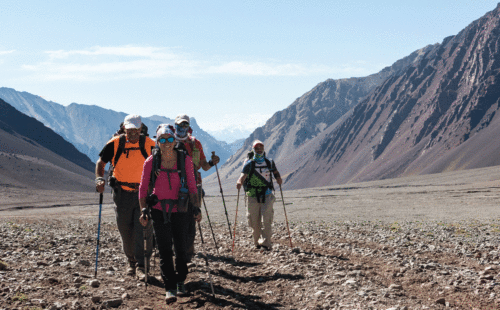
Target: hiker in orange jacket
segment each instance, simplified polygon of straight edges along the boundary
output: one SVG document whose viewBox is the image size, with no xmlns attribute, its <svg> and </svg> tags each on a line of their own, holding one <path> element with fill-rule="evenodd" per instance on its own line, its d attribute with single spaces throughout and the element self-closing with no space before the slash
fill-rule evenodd
<svg viewBox="0 0 500 310">
<path fill-rule="evenodd" d="M 138 193 L 144 163 L 146 158 L 150 155 L 155 142 L 145 135 L 141 135 L 142 122 L 140 115 L 128 115 L 123 122 L 125 133 L 114 137 L 106 144 L 100 153 L 95 172 L 96 178 L 96 190 L 103 194 L 105 185 L 104 174 L 106 164 L 110 161 L 113 168 L 113 174 L 110 178 L 110 185 L 113 189 L 113 198 L 115 205 L 115 212 L 118 229 L 120 233 L 124 252 L 128 260 L 127 275 L 136 275 L 140 281 L 145 281 L 145 268 L 150 268 L 144 265 L 144 256 L 145 254 L 148 262 L 152 252 L 152 228 L 150 224 L 147 230 L 147 250 L 144 254 L 143 238 L 143 229 L 139 221 L 140 211 Z"/>
</svg>

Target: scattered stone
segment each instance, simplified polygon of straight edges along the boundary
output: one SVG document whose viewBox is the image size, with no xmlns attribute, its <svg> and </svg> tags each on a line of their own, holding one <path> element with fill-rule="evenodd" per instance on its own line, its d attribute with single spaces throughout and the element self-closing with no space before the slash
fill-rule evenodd
<svg viewBox="0 0 500 310">
<path fill-rule="evenodd" d="M 114 298 L 116 299 L 112 299 L 103 301 L 103 306 L 106 307 L 110 307 L 115 308 L 120 306 L 123 302 L 124 301 L 120 298 Z"/>
<path fill-rule="evenodd" d="M 92 280 L 90 280 L 89 283 L 90 286 L 96 288 L 100 286 L 100 281 L 96 279 Z"/>
<path fill-rule="evenodd" d="M 400 285 L 396 284 L 392 284 L 387 288 L 391 291 L 398 290 L 403 290 L 403 287 Z"/>
<path fill-rule="evenodd" d="M 436 300 L 435 303 L 436 304 L 446 305 L 446 301 L 445 298 L 440 298 Z"/>
<path fill-rule="evenodd" d="M 79 264 L 85 266 L 91 266 L 91 263 L 87 260 L 79 260 Z"/>
</svg>

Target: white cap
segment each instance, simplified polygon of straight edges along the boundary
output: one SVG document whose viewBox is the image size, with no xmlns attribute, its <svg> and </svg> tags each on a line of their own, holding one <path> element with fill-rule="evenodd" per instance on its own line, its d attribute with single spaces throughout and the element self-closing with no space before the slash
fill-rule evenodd
<svg viewBox="0 0 500 310">
<path fill-rule="evenodd" d="M 127 129 L 140 129 L 142 125 L 141 117 L 138 115 L 128 115 L 124 120 L 124 128 Z"/>
<path fill-rule="evenodd" d="M 180 123 L 185 122 L 190 123 L 190 119 L 189 116 L 184 114 L 182 114 L 178 115 L 175 119 L 175 124 L 182 124 Z"/>
<path fill-rule="evenodd" d="M 252 146 L 254 149 L 256 145 L 260 144 L 264 147 L 263 141 L 262 143 L 260 140 L 255 140 L 252 145 Z"/>
</svg>

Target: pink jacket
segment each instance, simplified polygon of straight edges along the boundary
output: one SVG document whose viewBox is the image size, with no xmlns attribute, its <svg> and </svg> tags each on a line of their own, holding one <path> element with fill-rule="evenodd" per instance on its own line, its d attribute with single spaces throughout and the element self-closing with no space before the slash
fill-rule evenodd
<svg viewBox="0 0 500 310">
<path fill-rule="evenodd" d="M 162 170 L 156 180 L 155 187 L 152 194 L 156 194 L 159 200 L 168 199 L 177 200 L 179 191 L 181 187 L 179 175 L 177 172 L 172 172 L 168 173 Z M 148 197 L 147 196 L 153 161 L 153 156 L 149 156 L 144 163 L 140 186 L 139 189 L 139 199 Z M 191 194 L 196 194 L 197 192 L 196 182 L 194 174 L 194 168 L 192 160 L 190 156 L 186 156 L 185 162 L 186 176 L 188 189 Z M 160 202 L 152 207 L 155 209 L 162 210 Z M 175 205 L 171 212 L 177 212 L 177 205 Z M 177 169 L 177 162 L 172 169 L 173 170 Z M 172 188 L 170 189 L 168 174 L 170 175 L 170 183 Z M 162 165 L 161 169 L 165 169 Z"/>
</svg>

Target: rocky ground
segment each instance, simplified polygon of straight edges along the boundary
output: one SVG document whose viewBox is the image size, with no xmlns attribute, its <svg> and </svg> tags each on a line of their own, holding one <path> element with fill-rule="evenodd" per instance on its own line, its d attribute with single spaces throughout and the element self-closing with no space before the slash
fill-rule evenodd
<svg viewBox="0 0 500 310">
<path fill-rule="evenodd" d="M 208 223 L 202 226 L 215 294 L 213 299 L 205 264 L 203 247 L 198 243 L 199 254 L 193 261 L 187 281 L 189 296 L 180 298 L 167 308 L 178 309 L 418 309 L 500 309 L 500 260 L 498 248 L 499 242 L 500 222 L 481 223 L 477 222 L 443 223 L 405 222 L 388 224 L 365 221 L 361 222 L 313 223 L 292 223 L 290 228 L 293 244 L 291 249 L 286 225 L 275 223 L 276 243 L 271 251 L 256 250 L 252 248 L 249 236 L 250 232 L 244 223 L 238 223 L 235 249 L 232 254 L 227 224 L 213 223 L 220 253 L 216 252 Z M 94 278 L 97 221 L 89 219 L 66 219 L 54 220 L 22 218 L 18 217 L 0 221 L 1 242 L 0 249 L 0 309 L 100 309 L 114 307 L 120 309 L 165 309 L 164 294 L 157 264 L 152 274 L 157 277 L 148 287 L 125 274 L 125 263 L 120 246 L 120 240 L 114 221 L 106 220 L 102 223 L 97 279 Z"/>
<path fill-rule="evenodd" d="M 257 250 L 252 247 L 244 213 L 244 206 L 240 199 L 234 253 L 220 196 L 207 196 L 206 201 L 218 246 L 217 252 L 206 216 L 202 222 L 205 247 L 197 240 L 198 256 L 194 258 L 187 281 L 189 295 L 168 306 L 168 309 L 474 309 L 500 309 L 500 221 L 498 167 L 435 175 L 284 192 L 293 245 L 291 248 L 281 198 L 275 204 L 275 243 L 272 251 Z M 102 215 L 98 273 L 94 279 L 98 209 L 96 193 L 90 193 L 87 198 L 66 192 L 67 202 L 51 201 L 51 193 L 30 191 L 25 193 L 8 191 L 2 194 L 12 201 L 0 207 L 0 309 L 166 309 L 157 258 L 152 281 L 146 290 L 144 284 L 125 274 L 125 261 L 111 203 L 107 192 Z M 228 189 L 225 201 L 233 229 L 237 196 Z M 209 261 L 215 295 L 213 299 L 204 257 Z M 86 204 L 76 205 L 79 198 Z M 71 202 L 71 197 L 80 197 Z"/>
</svg>

